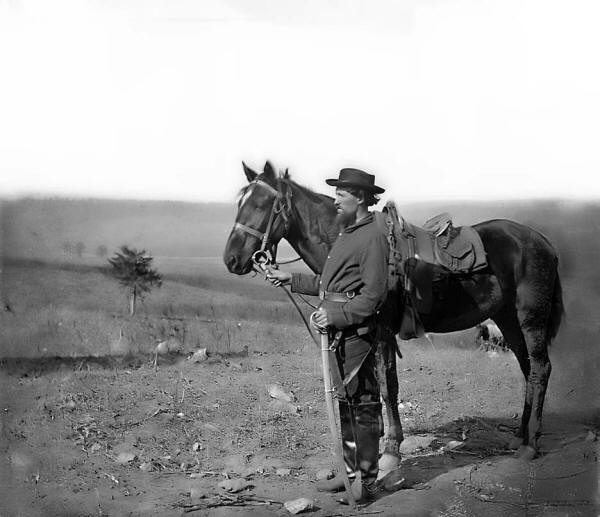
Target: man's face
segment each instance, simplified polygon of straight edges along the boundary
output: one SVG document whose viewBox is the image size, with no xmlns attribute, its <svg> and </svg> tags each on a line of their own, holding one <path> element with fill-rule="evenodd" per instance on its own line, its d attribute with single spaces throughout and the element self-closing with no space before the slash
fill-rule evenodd
<svg viewBox="0 0 600 517">
<path fill-rule="evenodd" d="M 343 226 L 347 226 L 352 224 L 356 221 L 357 211 L 361 200 L 349 192 L 341 188 L 337 188 L 336 191 L 335 200 L 334 204 L 337 210 L 337 214 L 336 218 L 339 224 Z"/>
</svg>

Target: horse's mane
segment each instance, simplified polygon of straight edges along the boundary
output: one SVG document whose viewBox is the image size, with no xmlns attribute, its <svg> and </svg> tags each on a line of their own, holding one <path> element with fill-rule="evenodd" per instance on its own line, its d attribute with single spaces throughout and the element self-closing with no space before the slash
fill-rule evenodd
<svg viewBox="0 0 600 517">
<path fill-rule="evenodd" d="M 285 174 L 280 174 L 278 179 L 283 182 L 301 191 L 308 199 L 320 204 L 333 202 L 333 198 L 330 196 L 316 192 L 309 188 L 301 185 L 291 179 L 290 175 L 286 172 Z M 251 187 L 251 183 L 246 184 L 239 191 L 236 197 L 238 204 Z"/>
<path fill-rule="evenodd" d="M 318 193 L 307 187 L 303 186 L 292 180 L 288 173 L 283 177 L 281 177 L 282 180 L 292 186 L 300 190 L 306 197 L 315 202 L 320 203 L 329 202 L 333 202 L 333 198 L 330 196 L 324 194 Z"/>
</svg>

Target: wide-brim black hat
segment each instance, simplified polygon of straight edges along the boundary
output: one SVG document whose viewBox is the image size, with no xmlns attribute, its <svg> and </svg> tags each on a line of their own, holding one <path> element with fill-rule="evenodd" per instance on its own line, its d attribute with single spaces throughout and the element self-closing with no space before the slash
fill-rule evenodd
<svg viewBox="0 0 600 517">
<path fill-rule="evenodd" d="M 375 176 L 361 170 L 353 168 L 345 168 L 340 170 L 339 177 L 336 179 L 327 179 L 326 182 L 329 185 L 339 187 L 349 187 L 362 189 L 377 194 L 385 192 L 386 190 L 374 184 Z"/>
</svg>

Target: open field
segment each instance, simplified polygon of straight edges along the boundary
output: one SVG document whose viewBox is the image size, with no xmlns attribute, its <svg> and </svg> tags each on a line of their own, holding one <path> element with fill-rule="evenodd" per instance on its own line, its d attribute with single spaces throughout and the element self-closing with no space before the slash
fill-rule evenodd
<svg viewBox="0 0 600 517">
<path fill-rule="evenodd" d="M 320 470 L 334 466 L 322 397 L 320 366 L 315 348 L 286 298 L 257 278 L 234 278 L 215 267 L 201 275 L 167 274 L 163 287 L 150 295 L 133 318 L 128 317 L 125 296 L 115 282 L 93 266 L 16 262 L 5 263 L 3 284 L 13 311 L 2 313 L 2 485 L 9 490 L 1 505 L 2 515 L 178 515 L 191 505 L 216 500 L 219 481 L 243 477 L 254 486 L 250 494 L 280 502 L 304 496 L 314 499 L 316 516 L 349 514 L 331 496 L 315 492 L 313 481 Z M 593 515 L 597 486 L 596 433 L 600 425 L 596 376 L 599 351 L 578 355 L 598 341 L 590 306 L 589 329 L 567 322 L 552 352 L 554 367 L 547 403 L 547 435 L 542 443 L 544 456 L 528 465 L 510 457 L 505 445 L 520 415 L 524 385 L 513 354 L 488 355 L 475 349 L 473 330 L 403 344 L 404 359 L 399 362 L 403 422 L 407 435 L 402 469 L 391 475 L 387 491 L 369 510 L 394 515 Z M 252 507 L 197 509 L 191 515 L 286 515 L 280 504 Z M 155 343 L 170 336 L 181 340 L 181 352 L 158 357 L 158 370 L 150 364 Z M 296 395 L 292 406 L 270 397 L 267 388 L 272 383 Z M 186 359 L 191 351 L 206 346 L 210 358 L 197 364 Z M 440 453 L 441 447 L 453 439 L 466 442 L 459 451 Z M 579 295 L 566 288 L 567 308 L 577 307 Z M 566 474 L 568 478 L 556 489 L 556 481 Z"/>
<path fill-rule="evenodd" d="M 156 265 L 166 281 L 139 306 L 136 316 L 128 317 L 126 294 L 103 270 L 107 261 L 87 252 L 80 257 L 61 255 L 61 225 L 78 231 L 68 235 L 71 240 L 93 233 L 98 238 L 119 231 L 117 221 L 52 220 L 50 207 L 40 212 L 26 206 L 17 228 L 4 229 L 4 243 L 14 243 L 13 254 L 5 252 L 1 279 L 2 302 L 12 310 L 0 312 L 0 484 L 3 488 L 0 516 L 179 515 L 189 509 L 191 515 L 288 515 L 278 503 L 303 496 L 315 500 L 314 516 L 349 515 L 357 513 L 337 504 L 334 496 L 315 492 L 314 481 L 319 471 L 334 466 L 323 401 L 319 358 L 314 346 L 287 297 L 258 278 L 229 275 L 215 252 L 196 258 L 197 249 L 156 253 Z M 553 369 L 547 399 L 542 456 L 529 464 L 513 458 L 505 447 L 522 411 L 524 381 L 511 353 L 489 354 L 476 350 L 473 330 L 402 343 L 403 359 L 398 361 L 402 419 L 407 436 L 401 469 L 387 476 L 380 499 L 364 511 L 378 515 L 501 516 L 596 516 L 600 502 L 597 434 L 600 429 L 599 275 L 594 269 L 599 260 L 597 220 L 565 209 L 565 225 L 554 225 L 543 210 L 537 214 L 542 228 L 559 247 L 567 317 L 551 350 Z M 221 506 L 228 498 L 217 485 L 228 478 L 245 480 L 254 486 L 239 493 L 244 506 Z M 152 365 L 156 343 L 170 338 L 180 346 L 172 354 L 158 356 L 158 367 Z M 267 387 L 274 384 L 295 395 L 290 405 L 271 397 Z M 188 359 L 193 351 L 206 347 L 209 358 L 198 363 Z M 452 440 L 464 442 L 459 450 L 442 450 Z M 33 236 L 30 230 L 38 223 L 49 230 Z M 41 243 L 54 243 L 47 261 Z M 149 223 L 143 230 L 158 239 Z M 133 217 L 125 226 L 136 228 Z M 182 208 L 177 218 L 188 217 Z"/>
</svg>

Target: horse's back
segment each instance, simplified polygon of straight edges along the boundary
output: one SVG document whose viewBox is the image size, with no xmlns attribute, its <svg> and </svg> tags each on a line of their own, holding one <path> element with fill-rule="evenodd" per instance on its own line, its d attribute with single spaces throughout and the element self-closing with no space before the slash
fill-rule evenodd
<svg viewBox="0 0 600 517">
<path fill-rule="evenodd" d="M 528 305 L 536 310 L 549 310 L 546 317 L 548 338 L 556 337 L 564 312 L 564 306 L 562 298 L 562 288 L 558 268 L 558 251 L 544 234 L 528 226 L 505 219 L 497 219 L 479 223 L 473 226 L 480 236 L 485 248 L 491 273 L 496 276 L 503 291 L 513 293 L 510 298 L 516 297 L 516 291 L 521 287 L 518 298 L 520 305 Z"/>
<path fill-rule="evenodd" d="M 550 260 L 555 263 L 558 257 L 558 253 L 556 249 L 545 235 L 538 230 L 526 225 L 507 219 L 494 219 L 474 224 L 473 228 L 477 231 L 481 238 L 488 257 L 493 256 L 500 256 L 504 255 L 508 252 L 519 253 L 534 253 L 537 255 L 547 255 Z"/>
</svg>

